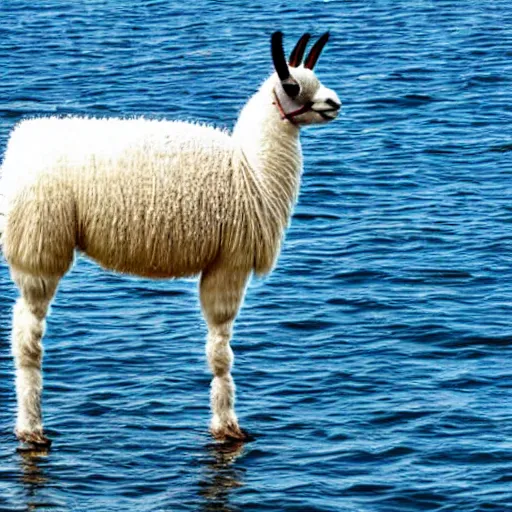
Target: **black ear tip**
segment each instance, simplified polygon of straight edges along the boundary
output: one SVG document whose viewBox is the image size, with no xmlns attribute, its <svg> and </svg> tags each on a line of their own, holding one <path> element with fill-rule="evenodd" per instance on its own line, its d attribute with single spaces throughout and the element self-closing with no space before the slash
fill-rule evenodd
<svg viewBox="0 0 512 512">
<path fill-rule="evenodd" d="M 313 46 L 308 55 L 304 64 L 304 67 L 312 70 L 314 67 L 320 55 L 330 36 L 330 32 L 328 31 L 319 37 L 319 38 Z"/>
<path fill-rule="evenodd" d="M 311 37 L 310 33 L 304 33 L 299 39 L 290 55 L 289 60 L 289 65 L 293 67 L 298 67 L 301 63 L 308 43 Z"/>
<path fill-rule="evenodd" d="M 284 54 L 283 43 L 283 34 L 281 31 L 277 31 L 272 34 L 271 41 L 271 49 L 272 57 L 275 69 L 281 81 L 286 80 L 289 76 L 289 72 L 288 68 Z"/>
<path fill-rule="evenodd" d="M 327 31 L 320 36 L 318 40 L 320 42 L 324 45 L 327 43 L 330 37 L 330 31 Z"/>
</svg>

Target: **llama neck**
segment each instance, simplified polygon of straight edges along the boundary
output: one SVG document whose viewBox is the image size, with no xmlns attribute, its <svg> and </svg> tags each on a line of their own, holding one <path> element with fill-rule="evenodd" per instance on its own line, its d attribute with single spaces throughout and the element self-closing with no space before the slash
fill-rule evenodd
<svg viewBox="0 0 512 512">
<path fill-rule="evenodd" d="M 274 102 L 272 77 L 264 83 L 259 92 L 252 97 L 243 109 L 233 132 L 233 138 L 236 149 L 233 156 L 236 178 L 234 182 L 237 189 L 233 195 L 233 206 L 239 218 L 244 219 L 246 229 L 239 229 L 234 232 L 234 246 L 241 244 L 245 247 L 253 247 L 251 252 L 254 256 L 253 268 L 257 274 L 265 274 L 271 270 L 277 258 L 285 229 L 288 225 L 299 190 L 302 167 L 302 159 L 298 128 L 288 121 L 283 121 Z"/>
<path fill-rule="evenodd" d="M 233 138 L 240 153 L 245 171 L 251 173 L 255 184 L 258 188 L 262 200 L 272 203 L 282 211 L 278 212 L 285 217 L 287 223 L 298 194 L 302 169 L 302 158 L 298 127 L 287 121 L 283 121 L 274 102 L 273 88 L 274 82 L 271 78 L 265 82 L 259 91 L 250 99 L 241 112 L 233 133 Z"/>
</svg>

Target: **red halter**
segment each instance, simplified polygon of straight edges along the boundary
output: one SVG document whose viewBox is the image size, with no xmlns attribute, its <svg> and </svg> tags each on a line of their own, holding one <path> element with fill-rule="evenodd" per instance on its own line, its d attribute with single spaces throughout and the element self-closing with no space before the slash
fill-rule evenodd
<svg viewBox="0 0 512 512">
<path fill-rule="evenodd" d="M 284 110 L 279 100 L 277 93 L 274 88 L 273 92 L 275 100 L 273 103 L 277 108 L 281 116 L 281 120 L 287 120 L 296 126 L 298 126 L 293 117 L 295 117 L 311 110 L 312 103 L 307 104 L 294 111 L 287 113 Z"/>
</svg>

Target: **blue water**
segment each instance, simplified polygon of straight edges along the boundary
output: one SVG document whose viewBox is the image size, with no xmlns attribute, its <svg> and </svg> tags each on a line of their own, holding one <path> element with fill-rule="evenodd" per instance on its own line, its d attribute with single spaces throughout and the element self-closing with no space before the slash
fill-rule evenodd
<svg viewBox="0 0 512 512">
<path fill-rule="evenodd" d="M 343 115 L 329 126 L 304 130 L 305 171 L 301 195 L 276 271 L 267 280 L 253 280 L 236 327 L 234 346 L 239 418 L 256 439 L 237 450 L 223 449 L 209 438 L 208 372 L 203 351 L 206 330 L 200 315 L 194 280 L 153 282 L 106 273 L 82 258 L 62 283 L 50 317 L 45 342 L 45 425 L 55 444 L 48 455 L 32 456 L 15 453 L 13 371 L 9 345 L 10 313 L 16 294 L 4 262 L 0 263 L 0 511 L 14 511 L 342 511 L 512 511 L 512 19 L 509 0 L 247 2 L 128 0 L 51 1 L 3 0 L 0 5 L 0 149 L 3 154 L 10 129 L 23 117 L 46 115 L 138 116 L 199 120 L 231 129 L 245 100 L 270 72 L 269 34 L 282 28 L 288 49 L 306 29 L 317 35 L 330 28 L 332 37 L 317 67 L 319 77 L 343 99 Z"/>
</svg>

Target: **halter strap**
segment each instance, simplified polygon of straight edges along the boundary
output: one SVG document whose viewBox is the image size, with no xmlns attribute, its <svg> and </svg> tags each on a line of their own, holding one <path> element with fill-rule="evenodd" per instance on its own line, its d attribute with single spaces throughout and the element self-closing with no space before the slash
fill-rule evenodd
<svg viewBox="0 0 512 512">
<path fill-rule="evenodd" d="M 311 110 L 312 103 L 307 104 L 294 111 L 286 113 L 283 108 L 280 101 L 274 88 L 273 93 L 275 101 L 273 103 L 277 108 L 280 114 L 282 120 L 287 120 L 296 126 L 298 126 L 293 117 L 295 117 Z"/>
</svg>

